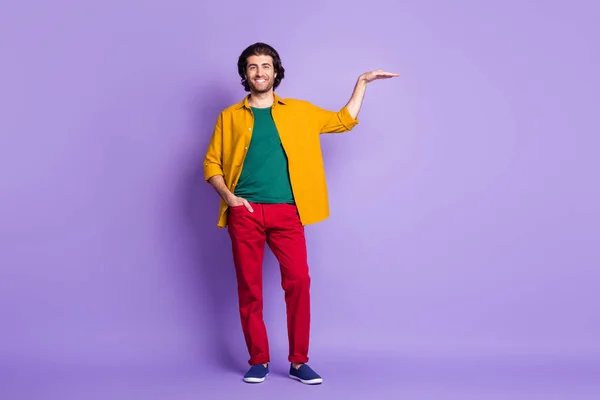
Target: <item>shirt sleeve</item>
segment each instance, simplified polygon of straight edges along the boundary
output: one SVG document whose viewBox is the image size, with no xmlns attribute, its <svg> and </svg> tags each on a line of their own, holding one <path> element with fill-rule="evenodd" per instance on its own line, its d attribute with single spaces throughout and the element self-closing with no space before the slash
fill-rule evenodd
<svg viewBox="0 0 600 400">
<path fill-rule="evenodd" d="M 321 134 L 326 133 L 340 133 L 352 130 L 359 122 L 358 118 L 353 118 L 345 105 L 340 111 L 335 112 L 327 110 L 311 104 L 313 111 L 313 117 L 318 125 Z"/>
<path fill-rule="evenodd" d="M 212 177 L 218 175 L 223 175 L 222 162 L 222 144 L 223 134 L 222 125 L 223 117 L 221 112 L 217 119 L 209 145 L 204 160 L 204 172 L 205 180 L 207 181 Z"/>
</svg>

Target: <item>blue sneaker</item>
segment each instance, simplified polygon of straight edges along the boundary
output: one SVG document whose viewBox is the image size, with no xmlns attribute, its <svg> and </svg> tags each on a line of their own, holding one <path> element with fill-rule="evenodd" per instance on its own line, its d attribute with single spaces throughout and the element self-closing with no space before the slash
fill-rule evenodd
<svg viewBox="0 0 600 400">
<path fill-rule="evenodd" d="M 248 383 L 260 383 L 264 381 L 269 372 L 268 363 L 266 368 L 263 364 L 256 364 L 251 367 L 244 376 L 244 381 Z"/>
<path fill-rule="evenodd" d="M 317 384 L 321 384 L 324 380 L 314 371 L 306 364 L 303 364 L 297 369 L 290 365 L 290 370 L 289 375 L 290 377 L 299 381 L 302 383 L 312 385 Z"/>
</svg>

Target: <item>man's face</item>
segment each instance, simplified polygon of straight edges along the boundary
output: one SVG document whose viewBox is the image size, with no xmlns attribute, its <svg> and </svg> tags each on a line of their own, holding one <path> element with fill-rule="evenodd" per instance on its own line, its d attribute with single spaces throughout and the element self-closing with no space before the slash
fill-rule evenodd
<svg viewBox="0 0 600 400">
<path fill-rule="evenodd" d="M 274 80 L 277 75 L 274 70 L 272 56 L 260 55 L 258 56 L 254 55 L 247 58 L 246 76 L 248 84 L 252 92 L 259 93 L 265 93 L 271 90 L 274 84 Z"/>
</svg>

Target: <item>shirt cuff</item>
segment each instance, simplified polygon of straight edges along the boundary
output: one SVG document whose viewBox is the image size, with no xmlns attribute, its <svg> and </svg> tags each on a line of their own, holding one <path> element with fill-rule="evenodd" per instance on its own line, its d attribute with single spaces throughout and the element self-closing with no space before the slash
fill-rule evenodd
<svg viewBox="0 0 600 400">
<path fill-rule="evenodd" d="M 342 123 L 345 127 L 349 130 L 353 129 L 359 122 L 358 118 L 353 118 L 350 113 L 347 107 L 344 107 L 340 112 L 339 116 Z"/>
<path fill-rule="evenodd" d="M 204 172 L 205 180 L 207 181 L 212 177 L 218 175 L 223 175 L 223 171 L 221 167 L 217 164 L 209 163 L 205 163 L 204 168 Z"/>
</svg>

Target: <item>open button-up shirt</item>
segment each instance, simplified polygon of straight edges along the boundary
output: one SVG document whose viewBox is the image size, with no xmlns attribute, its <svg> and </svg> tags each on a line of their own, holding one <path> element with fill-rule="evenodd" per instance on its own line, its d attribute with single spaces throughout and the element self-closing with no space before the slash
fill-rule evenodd
<svg viewBox="0 0 600 400">
<path fill-rule="evenodd" d="M 326 110 L 316 106 L 307 101 L 280 97 L 275 93 L 272 109 L 272 115 L 287 157 L 292 190 L 302 225 L 319 222 L 329 217 L 329 205 L 324 166 L 320 142 L 320 133 L 340 133 L 349 131 L 359 123 L 358 119 L 352 117 L 346 107 L 337 112 Z M 229 190 L 233 192 L 240 176 L 246 154 L 250 144 L 254 122 L 253 115 L 246 96 L 242 101 L 227 108 L 219 114 L 204 161 L 204 174 L 207 181 L 215 175 L 222 175 Z M 217 225 L 221 228 L 227 226 L 228 204 L 221 198 Z"/>
</svg>

